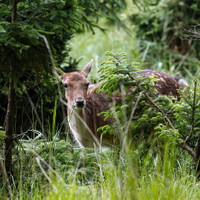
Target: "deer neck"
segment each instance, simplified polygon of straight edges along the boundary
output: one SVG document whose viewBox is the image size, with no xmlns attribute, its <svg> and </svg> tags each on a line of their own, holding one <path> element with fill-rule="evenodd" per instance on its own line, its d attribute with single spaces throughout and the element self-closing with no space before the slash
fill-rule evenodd
<svg viewBox="0 0 200 200">
<path fill-rule="evenodd" d="M 89 120 L 86 118 L 88 118 L 85 106 L 84 108 L 80 109 L 68 109 L 68 120 L 70 128 L 77 142 L 82 146 L 90 147 L 94 147 L 94 143 L 97 143 L 97 139 L 95 135 L 94 137 L 93 130 L 93 129 L 88 123 Z"/>
<path fill-rule="evenodd" d="M 76 109 L 72 108 L 73 109 L 68 109 L 68 120 L 70 127 L 71 128 L 75 130 L 76 130 L 76 132 L 80 134 L 81 130 L 84 130 L 85 128 L 86 118 L 84 112 L 84 108 L 80 109 Z"/>
</svg>

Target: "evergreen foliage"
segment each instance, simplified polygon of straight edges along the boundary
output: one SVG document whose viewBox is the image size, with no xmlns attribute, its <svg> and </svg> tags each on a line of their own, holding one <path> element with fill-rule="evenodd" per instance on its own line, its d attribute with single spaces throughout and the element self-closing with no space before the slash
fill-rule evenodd
<svg viewBox="0 0 200 200">
<path fill-rule="evenodd" d="M 158 79 L 152 76 L 148 77 L 143 77 L 136 75 L 139 70 L 139 63 L 131 64 L 126 64 L 126 55 L 123 53 L 116 53 L 107 52 L 106 55 L 110 56 L 110 59 L 102 64 L 102 66 L 99 71 L 100 75 L 100 80 L 104 80 L 102 84 L 98 90 L 102 90 L 109 95 L 115 94 L 121 96 L 122 101 L 117 101 L 115 107 L 108 112 L 104 113 L 105 117 L 114 117 L 116 120 L 116 126 L 114 127 L 119 127 L 119 124 L 121 124 L 121 129 L 113 129 L 119 134 L 115 136 L 119 137 L 130 133 L 135 139 L 141 136 L 141 129 L 146 130 L 146 135 L 150 134 L 147 130 L 151 131 L 152 125 L 155 126 L 158 122 L 165 121 L 161 113 L 157 112 L 156 108 L 153 108 L 151 104 L 146 97 L 148 94 L 148 98 L 155 99 L 156 95 L 156 90 L 154 86 L 154 81 Z M 158 97 L 156 101 L 161 107 L 162 104 L 167 105 L 166 109 L 168 109 L 172 103 L 170 99 L 166 97 Z M 112 132 L 113 134 L 112 127 L 107 125 L 101 129 Z"/>
<path fill-rule="evenodd" d="M 17 102 L 16 107 L 17 115 L 17 131 L 19 131 L 20 126 L 24 126 L 26 131 L 31 125 L 33 121 L 26 120 L 23 122 L 27 117 L 31 119 L 31 106 L 27 104 L 27 95 L 28 95 L 35 104 L 39 104 L 43 100 L 45 110 L 48 106 L 48 103 L 53 101 L 51 95 L 46 96 L 47 92 L 51 93 L 57 89 L 52 82 L 51 62 L 49 56 L 43 37 L 45 36 L 48 40 L 57 64 L 61 64 L 68 52 L 64 52 L 66 43 L 72 36 L 79 26 L 80 17 L 79 16 L 79 7 L 76 1 L 47 1 L 27 1 L 23 2 L 19 1 L 2 1 L 0 9 L 1 27 L 2 25 L 4 31 L 0 33 L 0 54 L 1 52 L 0 65 L 1 81 L 3 89 L 1 92 L 1 99 L 6 95 L 9 77 L 12 77 L 14 81 L 14 86 Z M 1 123 L 3 124 L 5 116 L 2 112 L 1 119 Z M 11 20 L 13 12 L 16 15 L 14 21 Z M 23 107 L 27 110 L 27 115 L 22 111 Z M 48 112 L 44 112 L 45 115 L 49 115 L 49 108 Z M 28 94 L 24 96 L 24 92 Z"/>
<path fill-rule="evenodd" d="M 124 23 L 122 23 L 122 22 L 117 14 L 117 13 L 126 8 L 126 1 L 124 0 L 106 0 L 102 1 L 90 0 L 81 0 L 79 1 L 78 2 L 81 7 L 82 7 L 84 12 L 80 12 L 82 21 L 83 22 L 81 25 L 80 30 L 82 31 L 86 30 L 84 29 L 91 30 L 93 33 L 94 35 L 95 31 L 94 28 L 96 27 L 100 29 L 101 31 L 105 32 L 105 28 L 102 27 L 98 25 L 98 22 L 102 15 L 108 20 L 110 21 L 119 27 L 123 27 L 127 32 L 128 30 L 128 29 Z"/>
<path fill-rule="evenodd" d="M 69 53 L 70 49 L 68 43 L 75 33 L 86 26 L 94 32 L 96 25 L 93 17 L 96 13 L 96 21 L 102 16 L 112 16 L 113 19 L 120 21 L 114 11 L 125 8 L 125 3 L 123 0 L 119 2 L 109 0 L 105 2 L 97 1 L 64 1 L 44 1 L 40 0 L 28 1 L 16 1 L 16 18 L 14 22 L 11 21 L 14 5 L 12 1 L 1 1 L 0 2 L 0 51 L 1 55 L 0 60 L 0 80 L 2 88 L 0 92 L 0 96 L 2 100 L 0 107 L 1 111 L 0 121 L 3 126 L 4 123 L 7 104 L 6 99 L 8 88 L 8 81 L 11 76 L 15 79 L 14 84 L 17 101 L 16 107 L 17 113 L 17 132 L 20 129 L 26 131 L 36 121 L 31 119 L 41 116 L 45 116 L 45 126 L 52 121 L 50 113 L 54 103 L 54 95 L 57 95 L 57 87 L 54 83 L 51 69 L 52 65 L 50 58 L 44 39 L 46 37 L 51 49 L 56 67 L 60 67 L 64 63 L 63 71 L 73 71 L 79 61 L 69 57 Z M 38 115 L 32 114 L 32 110 L 27 99 L 28 94 L 37 109 Z M 59 116 L 62 116 L 60 101 L 58 103 L 59 111 L 58 109 Z M 41 108 L 41 103 L 44 109 L 42 112 Z M 41 125 L 36 127 L 41 130 Z M 61 117 L 58 121 L 63 121 Z M 27 111 L 22 113 L 21 110 Z M 108 12 L 112 9 L 112 13 Z"/>
<path fill-rule="evenodd" d="M 127 146 L 127 135 L 131 141 L 136 141 L 137 144 L 139 139 L 143 139 L 151 137 L 155 138 L 155 136 L 161 141 L 165 142 L 170 141 L 180 146 L 188 152 L 193 158 L 195 167 L 198 167 L 198 163 L 196 163 L 195 159 L 199 160 L 200 156 L 197 146 L 199 146 L 199 125 L 200 121 L 199 112 L 200 95 L 199 91 L 199 80 L 194 80 L 194 87 L 187 88 L 181 92 L 181 101 L 174 101 L 174 98 L 160 95 L 156 98 L 154 85 L 155 77 L 147 77 L 135 76 L 137 68 L 132 65 L 127 65 L 124 53 L 116 53 L 106 52 L 110 59 L 102 64 L 102 68 L 99 70 L 100 78 L 104 81 L 98 90 L 102 90 L 109 95 L 117 94 L 120 95 L 122 100 L 111 106 L 112 107 L 110 111 L 103 113 L 105 117 L 113 117 L 116 121 L 113 126 L 111 125 L 107 125 L 101 128 L 104 134 L 109 133 L 114 134 L 124 149 L 123 145 Z"/>
</svg>

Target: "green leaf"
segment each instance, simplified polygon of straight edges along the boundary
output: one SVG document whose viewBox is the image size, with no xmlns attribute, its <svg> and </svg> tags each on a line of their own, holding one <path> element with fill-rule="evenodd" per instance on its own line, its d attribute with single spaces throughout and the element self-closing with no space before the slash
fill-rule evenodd
<svg viewBox="0 0 200 200">
<path fill-rule="evenodd" d="M 6 32 L 4 28 L 0 25 L 0 33 L 5 33 Z"/>
<path fill-rule="evenodd" d="M 1 129 L 3 128 L 0 126 L 0 138 L 6 137 L 5 136 L 5 131 Z"/>
</svg>

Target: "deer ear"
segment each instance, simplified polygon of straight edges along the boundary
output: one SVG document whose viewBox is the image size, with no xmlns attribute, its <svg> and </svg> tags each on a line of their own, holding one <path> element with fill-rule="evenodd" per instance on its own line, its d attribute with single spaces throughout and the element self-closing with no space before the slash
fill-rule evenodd
<svg viewBox="0 0 200 200">
<path fill-rule="evenodd" d="M 88 75 L 91 70 L 92 65 L 93 61 L 93 58 L 84 68 L 82 71 L 85 75 L 87 79 L 87 77 Z"/>
</svg>

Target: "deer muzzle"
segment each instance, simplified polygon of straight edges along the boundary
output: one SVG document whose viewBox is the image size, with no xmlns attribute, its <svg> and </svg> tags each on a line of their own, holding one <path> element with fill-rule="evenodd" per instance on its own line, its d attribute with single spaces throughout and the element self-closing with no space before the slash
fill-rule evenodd
<svg viewBox="0 0 200 200">
<path fill-rule="evenodd" d="M 86 104 L 84 99 L 76 99 L 75 102 L 76 107 L 81 108 L 83 108 L 85 105 Z"/>
</svg>

